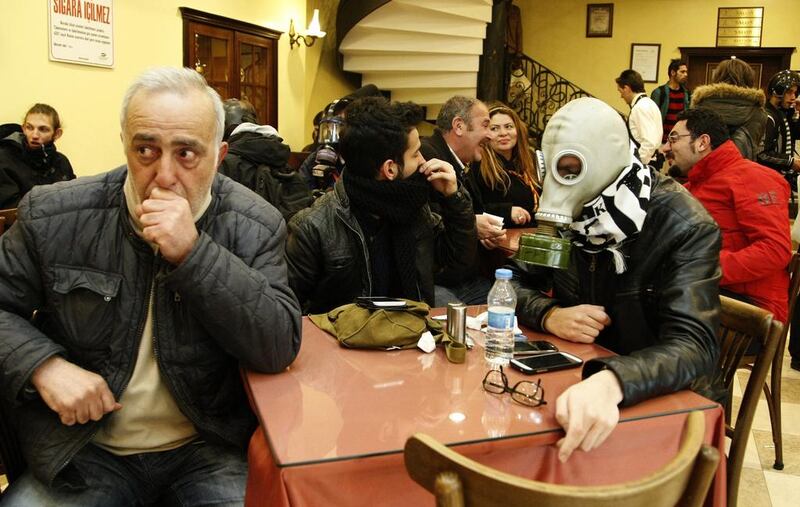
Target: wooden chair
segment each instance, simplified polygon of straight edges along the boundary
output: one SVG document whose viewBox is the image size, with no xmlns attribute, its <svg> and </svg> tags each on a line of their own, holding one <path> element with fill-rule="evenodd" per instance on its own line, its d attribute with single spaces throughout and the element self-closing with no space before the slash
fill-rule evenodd
<svg viewBox="0 0 800 507">
<path fill-rule="evenodd" d="M 759 397 L 769 369 L 774 360 L 784 327 L 781 322 L 773 319 L 773 315 L 767 311 L 737 300 L 721 296 L 720 328 L 719 335 L 721 351 L 720 356 L 720 366 L 723 383 L 728 391 L 728 402 L 726 406 L 726 435 L 732 439 L 728 456 L 728 506 L 736 507 L 741 471 L 746 447 Z M 735 427 L 731 425 L 732 386 L 737 370 L 742 363 L 746 352 L 754 339 L 761 343 L 761 351 L 754 357 L 750 377 L 745 387 L 741 403 L 737 414 Z"/>
<path fill-rule="evenodd" d="M 0 210 L 0 235 L 4 232 L 16 221 L 17 211 L 16 207 L 9 209 L 4 209 Z"/>
<path fill-rule="evenodd" d="M 783 471 L 784 465 L 783 461 L 782 432 L 781 393 L 781 384 L 783 361 L 789 330 L 789 323 L 791 323 L 796 303 L 800 294 L 800 251 L 796 251 L 793 256 L 788 267 L 790 278 L 788 305 L 789 312 L 772 363 L 769 382 L 764 383 L 763 390 L 769 411 L 770 417 L 773 441 L 775 449 L 775 460 L 772 468 Z M 752 366 L 755 360 L 755 356 L 744 355 L 740 368 L 752 370 Z"/>
<path fill-rule="evenodd" d="M 26 464 L 22 454 L 17 435 L 10 419 L 8 411 L 4 403 L 0 402 L 0 473 L 5 474 L 8 482 L 10 484 L 19 477 L 26 468 Z M 0 493 L 0 498 L 2 498 L 2 493 Z"/>
<path fill-rule="evenodd" d="M 580 487 L 550 484 L 521 478 L 485 466 L 463 456 L 424 434 L 415 434 L 405 443 L 405 466 L 412 479 L 434 494 L 438 507 L 486 506 L 509 507 L 536 506 L 565 507 L 620 507 L 645 505 L 652 507 L 683 505 L 688 506 L 702 506 L 719 461 L 719 452 L 715 448 L 704 445 L 705 419 L 701 412 L 689 413 L 678 454 L 660 470 L 640 480 L 611 486 Z"/>
</svg>

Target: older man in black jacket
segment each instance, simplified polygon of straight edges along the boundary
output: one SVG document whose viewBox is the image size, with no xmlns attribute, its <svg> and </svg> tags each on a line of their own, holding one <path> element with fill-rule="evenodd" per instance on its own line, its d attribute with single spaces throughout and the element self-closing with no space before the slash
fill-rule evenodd
<svg viewBox="0 0 800 507">
<path fill-rule="evenodd" d="M 458 181 L 453 168 L 449 163 L 436 159 L 425 161 L 420 152 L 420 139 L 415 125 L 422 119 L 421 108 L 414 104 L 389 103 L 384 98 L 362 98 L 348 106 L 339 147 L 347 163 L 342 178 L 310 208 L 298 212 L 290 222 L 287 249 L 289 280 L 305 311 L 319 313 L 353 301 L 356 296 L 383 296 L 400 297 L 434 304 L 434 276 L 444 268 L 463 269 L 472 263 L 477 241 L 470 197 Z M 442 196 L 441 214 L 431 213 L 428 200 L 431 189 Z"/>
<path fill-rule="evenodd" d="M 300 342 L 299 306 L 288 285 L 283 250 L 286 231 L 279 213 L 256 195 L 215 172 L 227 149 L 222 139 L 224 114 L 219 96 L 193 70 L 161 68 L 146 72 L 127 90 L 122 109 L 122 136 L 128 167 L 58 186 L 36 188 L 21 201 L 17 223 L 0 238 L 0 366 L 2 402 L 11 408 L 29 469 L 4 495 L 4 505 L 114 506 L 152 503 L 180 499 L 181 505 L 241 504 L 247 472 L 246 444 L 256 424 L 240 379 L 240 365 L 267 373 L 281 371 L 296 357 Z M 35 325 L 28 321 L 36 311 Z"/>
<path fill-rule="evenodd" d="M 597 99 L 585 98 L 568 103 L 550 119 L 541 142 L 547 169 L 538 216 L 540 231 L 549 230 L 550 238 L 540 237 L 541 242 L 554 241 L 554 252 L 563 252 L 566 243 L 572 246 L 567 269 L 550 269 L 517 263 L 518 317 L 524 324 L 568 340 L 585 343 L 596 342 L 620 355 L 589 360 L 583 368 L 583 381 L 569 388 L 556 401 L 556 417 L 567 433 L 560 443 L 559 457 L 565 461 L 578 446 L 586 452 L 600 445 L 616 426 L 619 416 L 618 405 L 631 405 L 654 396 L 688 388 L 718 400 L 722 396 L 714 374 L 719 353 L 716 335 L 718 324 L 720 230 L 701 204 L 671 178 L 663 177 L 637 160 L 630 147 L 625 124 L 614 110 Z"/>
</svg>

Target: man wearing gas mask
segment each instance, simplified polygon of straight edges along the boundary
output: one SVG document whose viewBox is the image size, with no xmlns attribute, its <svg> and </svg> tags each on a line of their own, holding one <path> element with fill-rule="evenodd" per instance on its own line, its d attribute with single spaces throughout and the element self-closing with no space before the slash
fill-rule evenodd
<svg viewBox="0 0 800 507">
<path fill-rule="evenodd" d="M 445 266 L 463 270 L 473 262 L 477 243 L 473 211 L 470 198 L 449 163 L 437 159 L 425 160 L 420 153 L 420 141 L 416 126 L 423 118 L 421 106 L 410 103 L 390 103 L 382 97 L 367 97 L 354 102 L 347 107 L 339 147 L 348 164 L 333 189 L 315 201 L 314 205 L 297 213 L 288 224 L 290 232 L 286 252 L 290 285 L 298 298 L 305 313 L 322 313 L 351 302 L 358 296 L 384 296 L 405 298 L 434 304 L 434 275 Z M 442 196 L 441 214 L 433 213 L 428 202 L 431 190 Z"/>
<path fill-rule="evenodd" d="M 551 118 L 543 135 L 541 160 L 547 166 L 537 219 L 540 228 L 535 236 L 523 238 L 514 268 L 518 298 L 517 315 L 524 325 L 579 343 L 596 342 L 620 355 L 587 361 L 583 369 L 583 381 L 567 389 L 556 401 L 556 417 L 567 433 L 559 443 L 559 458 L 564 462 L 576 448 L 588 451 L 602 444 L 619 420 L 618 405 L 629 406 L 654 396 L 688 388 L 715 399 L 723 394 L 713 379 L 719 351 L 716 336 L 719 308 L 719 229 L 700 203 L 673 180 L 643 165 L 634 154 L 624 122 L 613 108 L 594 98 L 581 98 L 568 103 Z"/>
</svg>

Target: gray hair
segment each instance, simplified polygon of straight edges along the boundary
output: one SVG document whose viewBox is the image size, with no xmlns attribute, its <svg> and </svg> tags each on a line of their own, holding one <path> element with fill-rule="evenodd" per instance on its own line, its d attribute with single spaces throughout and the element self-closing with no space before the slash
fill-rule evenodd
<svg viewBox="0 0 800 507">
<path fill-rule="evenodd" d="M 216 134 L 216 142 L 220 143 L 223 137 L 225 121 L 225 114 L 222 102 L 218 93 L 208 85 L 202 75 L 191 68 L 159 67 L 147 70 L 136 79 L 127 90 L 123 99 L 120 117 L 121 129 L 125 130 L 129 105 L 133 97 L 139 92 L 175 92 L 183 94 L 193 90 L 205 93 L 211 101 L 215 112 Z"/>
<path fill-rule="evenodd" d="M 437 117 L 436 125 L 442 132 L 449 132 L 452 128 L 452 122 L 457 117 L 462 118 L 467 125 L 471 125 L 471 111 L 472 107 L 480 102 L 479 99 L 456 95 L 450 98 L 441 108 Z"/>
</svg>

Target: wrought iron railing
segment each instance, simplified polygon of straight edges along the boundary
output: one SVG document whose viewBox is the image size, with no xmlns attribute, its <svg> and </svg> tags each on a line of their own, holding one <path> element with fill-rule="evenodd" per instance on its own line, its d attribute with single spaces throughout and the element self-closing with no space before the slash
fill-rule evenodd
<svg viewBox="0 0 800 507">
<path fill-rule="evenodd" d="M 576 98 L 591 96 L 588 92 L 524 54 L 506 55 L 507 103 L 518 112 L 521 118 L 529 126 L 529 135 L 536 140 L 538 145 L 545 127 L 551 116 L 562 106 Z"/>
</svg>

